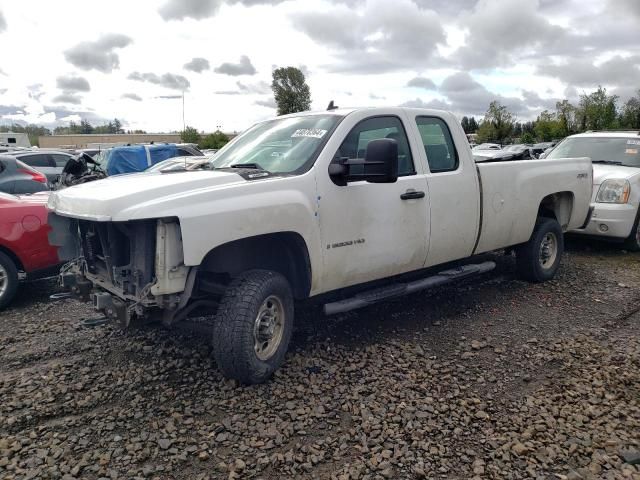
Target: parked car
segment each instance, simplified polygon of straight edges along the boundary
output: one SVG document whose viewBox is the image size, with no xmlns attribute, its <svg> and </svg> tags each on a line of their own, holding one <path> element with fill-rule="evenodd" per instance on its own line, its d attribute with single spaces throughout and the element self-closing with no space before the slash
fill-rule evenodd
<svg viewBox="0 0 640 480">
<path fill-rule="evenodd" d="M 513 154 L 513 159 L 517 159 L 521 160 L 530 159 L 536 158 L 532 150 L 532 145 L 524 144 L 516 144 L 512 145 L 504 146 L 503 151 Z"/>
<path fill-rule="evenodd" d="M 0 154 L 0 192 L 12 194 L 24 194 L 50 190 L 46 176 L 18 160 L 14 157 L 3 154 Z"/>
<path fill-rule="evenodd" d="M 75 154 L 85 153 L 93 158 L 95 158 L 100 152 L 104 150 L 105 149 L 90 148 L 86 148 L 84 149 L 79 149 L 75 151 Z"/>
<path fill-rule="evenodd" d="M 639 211 L 640 195 L 640 133 L 636 131 L 630 132 L 608 132 L 591 132 L 570 136 L 557 145 L 548 155 L 546 159 L 559 159 L 575 155 L 590 157 L 593 163 L 594 181 L 592 199 L 593 210 L 589 223 L 583 228 L 574 230 L 574 233 L 597 236 L 603 238 L 622 242 L 626 249 L 640 252 L 640 215 Z"/>
<path fill-rule="evenodd" d="M 146 169 L 145 172 L 167 172 L 174 171 L 195 170 L 207 167 L 211 160 L 208 156 L 188 156 L 186 157 L 176 157 L 162 161 Z"/>
<path fill-rule="evenodd" d="M 502 162 L 516 159 L 516 155 L 514 153 L 503 150 L 476 150 L 472 151 L 473 157 L 476 162 Z"/>
<path fill-rule="evenodd" d="M 523 160 L 535 158 L 531 153 L 531 149 L 529 145 L 517 144 L 519 145 L 510 145 L 500 149 L 494 149 L 472 150 L 473 156 L 476 162 L 490 162 L 516 160 Z"/>
<path fill-rule="evenodd" d="M 44 276 L 57 274 L 59 262 L 56 248 L 50 246 L 47 236 L 49 231 L 46 204 L 50 192 L 44 192 L 25 196 L 15 196 L 0 192 L 0 309 L 7 307 L 16 294 L 22 281 L 33 280 Z"/>
<path fill-rule="evenodd" d="M 150 145 L 136 145 L 116 147 L 110 149 L 105 154 L 98 157 L 98 160 L 106 171 L 108 175 L 139 172 L 143 171 L 155 164 L 170 158 L 189 156 L 197 156 L 202 157 L 203 155 L 200 151 L 190 145 L 162 144 L 154 144 Z"/>
<path fill-rule="evenodd" d="M 13 156 L 18 160 L 26 164 L 44 174 L 47 178 L 49 183 L 53 184 L 57 182 L 66 163 L 74 156 L 70 153 L 57 150 L 52 150 L 38 149 L 40 150 L 18 151 L 8 152 L 7 155 Z"/>
<path fill-rule="evenodd" d="M 488 150 L 501 150 L 502 148 L 499 144 L 491 143 L 483 143 L 478 145 L 477 145 L 472 149 L 473 151 Z"/>
<path fill-rule="evenodd" d="M 176 144 L 178 156 L 202 156 L 205 154 L 198 148 L 197 144 L 189 143 L 184 143 L 180 144 Z"/>
<path fill-rule="evenodd" d="M 212 168 L 164 174 L 159 172 L 116 176 L 52 193 L 49 204 L 53 243 L 61 247 L 61 260 L 71 261 L 61 283 L 79 295 L 92 297 L 94 306 L 125 328 L 133 318 L 162 320 L 167 327 L 186 318 L 196 307 L 208 308 L 217 315 L 212 342 L 216 362 L 224 375 L 249 384 L 265 381 L 283 362 L 292 331 L 295 300 L 313 299 L 324 304 L 325 314 L 340 313 L 492 270 L 495 262 L 472 263 L 452 269 L 441 265 L 498 249 L 514 248 L 520 277 L 538 283 L 555 277 L 563 251 L 563 231 L 580 227 L 588 215 L 593 173 L 589 159 L 564 159 L 553 162 L 517 161 L 475 164 L 464 131 L 454 114 L 429 109 L 389 108 L 339 109 L 317 113 L 304 112 L 257 123 L 212 157 Z"/>
<path fill-rule="evenodd" d="M 533 145 L 531 148 L 532 154 L 533 154 L 535 158 L 539 158 L 547 151 L 548 151 L 557 145 L 557 142 L 541 142 L 543 143 L 538 143 Z"/>
<path fill-rule="evenodd" d="M 97 160 L 85 152 L 81 152 L 68 161 L 59 177 L 59 181 L 52 186 L 52 190 L 58 190 L 79 184 L 86 183 L 105 178 L 107 175 Z"/>
</svg>

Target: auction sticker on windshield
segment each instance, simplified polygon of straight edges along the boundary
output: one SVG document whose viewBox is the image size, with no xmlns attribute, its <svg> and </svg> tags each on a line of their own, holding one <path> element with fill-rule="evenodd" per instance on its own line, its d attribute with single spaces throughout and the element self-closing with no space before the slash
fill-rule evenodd
<svg viewBox="0 0 640 480">
<path fill-rule="evenodd" d="M 324 129 L 297 129 L 291 136 L 291 138 L 302 137 L 312 138 L 316 138 L 321 139 L 328 131 Z"/>
<path fill-rule="evenodd" d="M 627 143 L 627 145 L 639 145 L 640 147 L 640 140 L 628 140 Z"/>
</svg>

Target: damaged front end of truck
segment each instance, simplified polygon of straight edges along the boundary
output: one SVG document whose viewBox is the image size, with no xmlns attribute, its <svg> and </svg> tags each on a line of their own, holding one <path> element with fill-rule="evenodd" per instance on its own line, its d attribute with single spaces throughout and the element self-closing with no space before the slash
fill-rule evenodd
<svg viewBox="0 0 640 480">
<path fill-rule="evenodd" d="M 139 220 L 122 222 L 100 221 L 62 216 L 52 212 L 49 216 L 49 223 L 52 229 L 49 235 L 50 244 L 58 247 L 59 260 L 66 262 L 60 273 L 60 282 L 63 287 L 84 300 L 92 300 L 94 307 L 107 317 L 118 321 L 124 329 L 134 320 L 161 320 L 168 325 L 174 322 L 177 315 L 187 304 L 190 292 L 184 292 L 190 276 L 190 268 L 184 265 L 181 233 L 179 221 L 175 218 Z"/>
</svg>

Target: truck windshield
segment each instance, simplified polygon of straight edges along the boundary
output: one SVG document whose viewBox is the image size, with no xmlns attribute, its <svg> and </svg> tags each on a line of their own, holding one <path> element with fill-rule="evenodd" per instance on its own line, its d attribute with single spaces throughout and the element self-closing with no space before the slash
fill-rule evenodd
<svg viewBox="0 0 640 480">
<path fill-rule="evenodd" d="M 592 162 L 603 162 L 634 167 L 640 167 L 640 136 L 636 139 L 617 137 L 576 137 L 565 139 L 548 154 L 547 159 L 553 159 L 574 157 L 587 157 L 591 158 Z"/>
<path fill-rule="evenodd" d="M 298 173 L 308 169 L 315 160 L 325 142 L 342 117 L 334 114 L 327 115 L 310 115 L 278 119 L 257 124 L 242 134 L 226 147 L 219 151 L 211 161 L 211 167 L 216 169 L 238 167 L 256 168 L 268 171 L 272 173 Z"/>
</svg>

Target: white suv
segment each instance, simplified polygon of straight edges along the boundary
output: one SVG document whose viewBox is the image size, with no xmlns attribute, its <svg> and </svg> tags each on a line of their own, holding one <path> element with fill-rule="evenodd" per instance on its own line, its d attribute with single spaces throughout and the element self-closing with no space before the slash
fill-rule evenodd
<svg viewBox="0 0 640 480">
<path fill-rule="evenodd" d="M 602 131 L 600 132 L 588 132 L 568 137 L 547 155 L 548 159 L 572 157 L 588 157 L 592 159 L 594 186 L 592 198 L 593 213 L 586 227 L 573 232 L 588 235 L 600 236 L 624 242 L 625 248 L 635 251 L 640 251 L 639 203 L 640 199 L 640 131 Z"/>
</svg>

